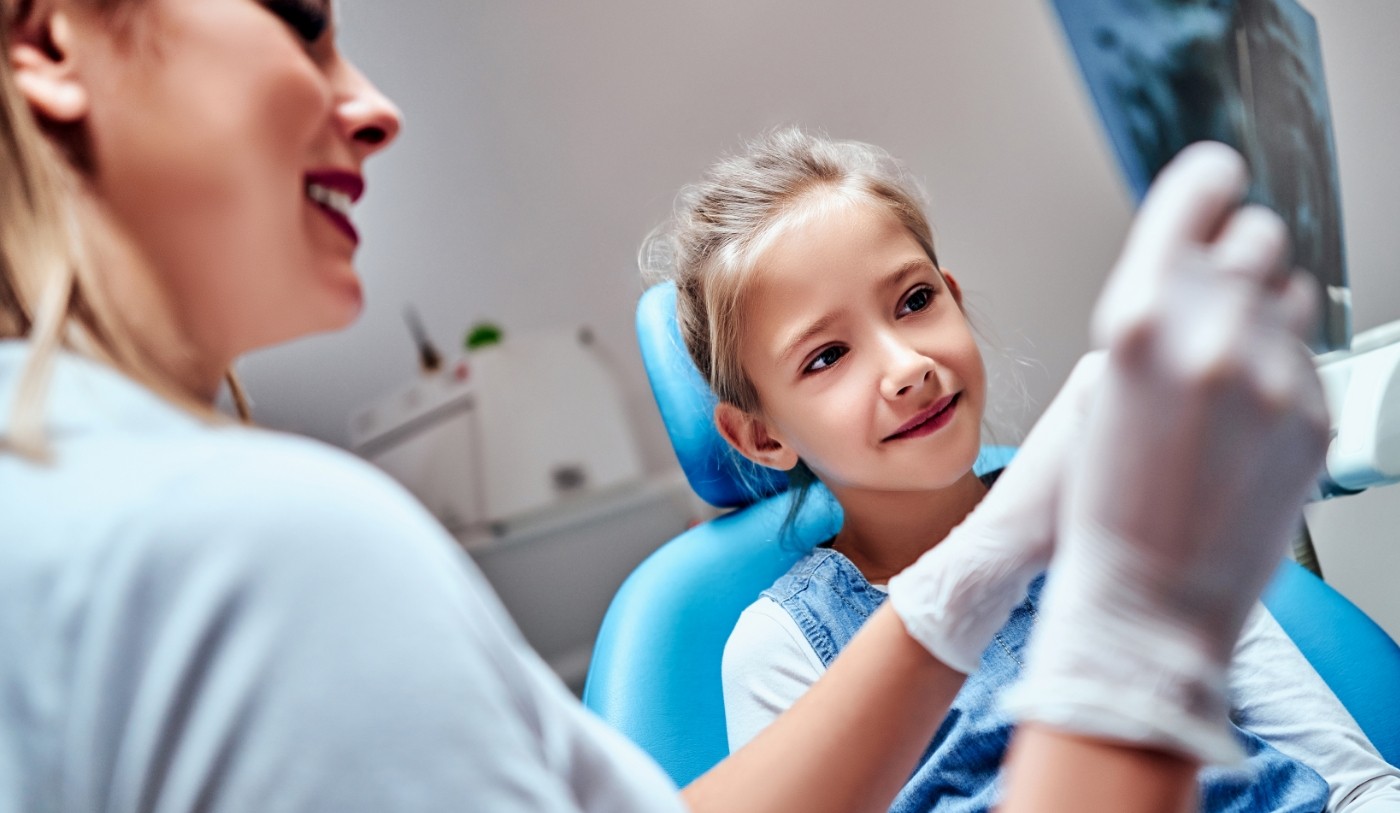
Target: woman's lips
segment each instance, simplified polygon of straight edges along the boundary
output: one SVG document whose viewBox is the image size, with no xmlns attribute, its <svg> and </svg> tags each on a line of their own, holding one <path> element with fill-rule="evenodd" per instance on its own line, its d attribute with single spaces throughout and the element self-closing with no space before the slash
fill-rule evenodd
<svg viewBox="0 0 1400 813">
<path fill-rule="evenodd" d="M 883 439 L 883 442 L 923 437 L 933 433 L 947 425 L 954 416 L 961 393 L 957 393 L 938 400 L 917 415 L 903 426 L 898 431 Z"/>
<path fill-rule="evenodd" d="M 364 193 L 364 181 L 358 174 L 340 170 L 327 170 L 308 173 L 305 178 L 305 196 L 331 223 L 338 230 L 349 238 L 354 245 L 359 245 L 359 235 L 349 215 L 354 204 Z"/>
<path fill-rule="evenodd" d="M 319 212 L 325 216 L 335 227 L 349 238 L 354 245 L 358 246 L 360 240 L 358 232 L 353 223 L 348 217 L 320 202 L 313 199 L 313 203 Z"/>
</svg>

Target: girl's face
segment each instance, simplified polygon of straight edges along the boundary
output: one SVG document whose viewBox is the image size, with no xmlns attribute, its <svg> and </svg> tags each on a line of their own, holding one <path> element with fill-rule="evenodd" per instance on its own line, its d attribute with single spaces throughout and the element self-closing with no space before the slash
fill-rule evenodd
<svg viewBox="0 0 1400 813">
<path fill-rule="evenodd" d="M 364 190 L 363 163 L 393 140 L 400 128 L 399 112 L 335 48 L 331 0 L 146 0 L 132 6 L 128 28 L 113 33 L 110 18 L 76 11 L 51 34 L 85 102 L 73 122 L 81 127 L 91 159 L 90 177 L 98 193 L 167 286 L 197 352 L 219 368 L 248 350 L 311 333 L 346 326 L 362 308 L 361 288 L 352 264 L 358 241 L 349 206 Z"/>
<path fill-rule="evenodd" d="M 884 206 L 863 200 L 829 207 L 786 228 L 762 256 L 743 311 L 742 365 L 757 389 L 763 412 L 745 450 L 761 462 L 787 469 L 800 457 L 830 488 L 890 491 L 929 490 L 946 487 L 968 472 L 978 452 L 985 397 L 985 376 L 981 356 L 960 304 L 961 294 L 953 279 L 937 270 L 918 242 Z"/>
</svg>

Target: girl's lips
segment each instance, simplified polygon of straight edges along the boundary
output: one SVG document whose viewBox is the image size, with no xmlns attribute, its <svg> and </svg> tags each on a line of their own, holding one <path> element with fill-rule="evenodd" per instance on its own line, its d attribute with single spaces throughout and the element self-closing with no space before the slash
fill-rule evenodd
<svg viewBox="0 0 1400 813">
<path fill-rule="evenodd" d="M 956 393 L 938 400 L 914 417 L 897 431 L 881 441 L 883 442 L 921 437 L 934 433 L 948 424 L 954 416 L 961 393 Z"/>
</svg>

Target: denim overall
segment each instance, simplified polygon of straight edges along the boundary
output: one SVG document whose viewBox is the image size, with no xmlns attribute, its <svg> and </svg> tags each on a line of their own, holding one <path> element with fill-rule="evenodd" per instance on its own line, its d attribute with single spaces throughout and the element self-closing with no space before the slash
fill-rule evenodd
<svg viewBox="0 0 1400 813">
<path fill-rule="evenodd" d="M 999 769 L 1012 732 L 1012 721 L 999 709 L 999 692 L 1018 678 L 1045 575 L 1032 582 L 1027 599 L 1014 612 L 982 656 L 980 668 L 969 676 L 915 771 L 889 809 L 894 813 L 989 811 L 999 801 Z M 799 561 L 764 594 L 786 609 L 826 667 L 887 596 L 869 583 L 849 559 L 828 547 L 819 547 Z M 1324 811 L 1329 792 L 1326 782 L 1312 768 L 1289 758 L 1252 733 L 1234 727 L 1248 757 L 1241 768 L 1208 767 L 1200 773 L 1201 810 L 1213 813 L 1228 811 Z"/>
</svg>

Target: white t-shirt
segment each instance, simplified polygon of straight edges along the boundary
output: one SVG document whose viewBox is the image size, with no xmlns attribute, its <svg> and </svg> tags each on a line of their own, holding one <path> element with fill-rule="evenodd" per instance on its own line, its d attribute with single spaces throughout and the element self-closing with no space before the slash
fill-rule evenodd
<svg viewBox="0 0 1400 813">
<path fill-rule="evenodd" d="M 1268 611 L 1260 603 L 1251 614 L 1235 651 L 1230 674 L 1231 717 L 1238 725 L 1262 737 L 1281 752 L 1314 768 L 1329 785 L 1328 811 L 1343 813 L 1400 813 L 1400 770 L 1384 761 L 1351 716 Z M 774 600 L 763 596 L 744 610 L 725 647 L 722 668 L 724 699 L 730 750 L 737 750 L 794 703 L 825 671 L 823 663 L 790 615 Z"/>
<path fill-rule="evenodd" d="M 55 461 L 46 467 L 0 452 L 0 810 L 213 812 L 598 811 L 682 811 L 676 788 L 648 756 L 581 707 L 524 642 L 478 571 L 435 521 L 397 484 L 352 456 L 310 441 L 236 426 L 211 427 L 173 408 L 113 372 L 77 358 L 63 359 L 48 396 Z M 6 431 L 26 344 L 0 341 L 0 443 Z"/>
</svg>

